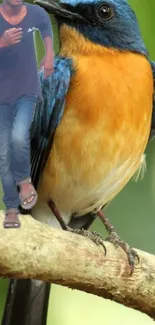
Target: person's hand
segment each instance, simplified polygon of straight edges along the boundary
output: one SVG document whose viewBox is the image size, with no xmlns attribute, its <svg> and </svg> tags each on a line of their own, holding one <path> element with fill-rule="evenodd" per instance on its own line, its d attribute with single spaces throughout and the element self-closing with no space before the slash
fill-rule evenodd
<svg viewBox="0 0 155 325">
<path fill-rule="evenodd" d="M 54 60 L 52 55 L 45 55 L 45 56 L 42 61 L 40 67 L 41 70 L 43 67 L 44 71 L 44 77 L 47 78 L 53 73 L 54 67 Z"/>
<path fill-rule="evenodd" d="M 12 28 L 7 30 L 6 30 L 2 36 L 1 39 L 1 41 L 4 47 L 5 46 L 16 44 L 20 42 L 22 37 L 23 33 L 21 28 Z"/>
</svg>

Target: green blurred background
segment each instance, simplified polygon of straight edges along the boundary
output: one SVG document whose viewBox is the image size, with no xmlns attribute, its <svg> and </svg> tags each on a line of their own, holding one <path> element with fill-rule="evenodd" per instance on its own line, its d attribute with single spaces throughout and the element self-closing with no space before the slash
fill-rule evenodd
<svg viewBox="0 0 155 325">
<path fill-rule="evenodd" d="M 155 253 L 155 199 L 154 195 L 155 191 L 155 141 L 152 141 L 147 148 L 146 152 L 147 160 L 147 173 L 142 181 L 135 182 L 131 181 L 126 187 L 115 199 L 106 211 L 106 215 L 114 225 L 122 238 L 123 238 L 131 245 L 151 253 Z M 78 291 L 54 285 L 52 285 L 47 325 L 92 325 L 96 324 L 101 325 L 105 324 L 110 325 L 122 324 L 131 325 L 150 325 L 154 323 L 149 317 L 137 311 L 125 307 L 116 303 L 88 294 Z M 155 30 L 155 0 L 129 0 L 130 3 L 136 12 L 144 39 L 150 52 L 151 59 L 155 60 L 155 44 L 154 40 Z M 0 319 L 1 319 L 7 291 L 8 280 L 0 280 Z M 44 53 L 44 48 L 39 36 L 37 33 L 36 38 L 36 47 L 39 62 Z M 52 23 L 54 31 L 54 42 L 55 52 L 57 53 L 59 47 L 57 27 L 54 19 L 52 17 Z M 96 221 L 91 229 L 98 231 L 104 231 L 100 221 Z M 0 207 L 3 208 L 2 200 L 0 200 Z M 103 232 L 104 236 L 107 234 Z"/>
</svg>

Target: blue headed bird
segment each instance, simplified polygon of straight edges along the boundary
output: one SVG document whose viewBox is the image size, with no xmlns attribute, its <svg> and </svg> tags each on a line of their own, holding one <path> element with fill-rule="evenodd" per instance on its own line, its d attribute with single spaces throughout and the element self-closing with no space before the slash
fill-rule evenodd
<svg viewBox="0 0 155 325">
<path fill-rule="evenodd" d="M 109 240 L 120 245 L 127 251 L 130 264 L 133 269 L 135 252 L 119 239 L 112 226 L 102 213 L 100 209 L 113 199 L 123 188 L 135 173 L 145 165 L 144 153 L 150 134 L 152 118 L 152 129 L 155 129 L 155 118 L 152 114 L 155 71 L 155 64 L 149 61 L 149 56 L 140 32 L 135 14 L 126 0 L 62 0 L 58 3 L 50 1 L 37 0 L 36 2 L 56 17 L 59 24 L 61 49 L 59 55 L 55 57 L 54 73 L 48 79 L 44 79 L 43 71 L 40 75 L 44 102 L 38 104 L 33 122 L 31 138 L 32 154 L 32 178 L 38 192 L 38 202 L 32 211 L 32 215 L 39 220 L 55 227 L 61 226 L 72 231 L 67 225 L 73 228 L 87 228 L 97 215 L 101 218 L 109 232 Z M 24 302 L 21 308 L 14 302 L 10 305 L 16 315 L 13 324 L 20 324 L 19 312 L 23 313 L 21 317 L 23 325 L 45 325 L 49 292 L 49 286 L 37 281 L 29 280 L 25 291 L 25 281 L 13 281 L 10 285 L 10 302 L 11 294 L 19 298 L 21 292 L 27 294 L 27 312 L 23 318 Z M 96 242 L 104 245 L 100 236 L 90 236 Z M 89 236 L 88 232 L 83 230 L 84 235 Z M 12 325 L 4 321 L 2 325 Z"/>
<path fill-rule="evenodd" d="M 51 100 L 47 105 L 50 113 L 49 106 L 57 112 L 62 109 L 57 120 L 58 125 L 54 135 L 52 148 L 49 135 L 45 158 L 46 162 L 42 170 L 39 170 L 38 191 L 39 198 L 38 203 L 33 210 L 33 214 L 40 220 L 53 225 L 53 221 L 48 204 L 53 201 L 52 209 L 59 219 L 63 219 L 68 225 L 72 218 L 76 219 L 91 212 L 99 214 L 100 209 L 113 199 L 127 183 L 139 168 L 144 165 L 144 153 L 150 133 L 153 102 L 153 89 L 154 91 L 152 68 L 145 45 L 141 36 L 136 17 L 134 12 L 129 5 L 126 0 L 111 0 L 105 1 L 95 0 L 63 0 L 59 3 L 41 0 L 35 1 L 57 17 L 60 27 L 60 35 L 61 49 L 59 55 L 55 60 L 55 70 L 50 80 L 52 90 L 48 90 Z M 41 141 L 41 134 L 38 128 L 38 118 L 36 118 L 33 139 Z M 39 150 L 39 159 L 43 160 L 43 153 Z M 36 170 L 36 164 L 32 162 L 32 168 Z M 59 213 L 55 213 L 54 204 Z M 51 127 L 50 119 L 48 119 L 49 126 Z M 49 134 L 54 134 L 50 129 Z M 39 105 L 36 110 L 40 111 Z"/>
</svg>

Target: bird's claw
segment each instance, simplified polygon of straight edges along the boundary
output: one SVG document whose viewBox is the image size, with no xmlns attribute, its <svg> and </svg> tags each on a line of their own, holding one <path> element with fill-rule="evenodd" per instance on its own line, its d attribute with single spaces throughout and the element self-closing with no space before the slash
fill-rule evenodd
<svg viewBox="0 0 155 325">
<path fill-rule="evenodd" d="M 126 243 L 122 240 L 120 238 L 115 231 L 112 231 L 110 235 L 104 240 L 110 242 L 116 247 L 120 247 L 126 252 L 128 259 L 129 264 L 131 268 L 131 272 L 130 275 L 132 275 L 134 270 L 135 262 L 135 260 L 136 258 L 139 264 L 139 257 L 136 251 L 133 249 Z"/>
<path fill-rule="evenodd" d="M 135 262 L 135 260 L 136 258 L 139 264 L 139 257 L 136 251 L 133 249 L 126 243 L 122 240 L 120 238 L 115 231 L 112 231 L 110 235 L 104 241 L 102 236 L 94 231 L 95 232 L 90 232 L 86 230 L 82 229 L 73 229 L 67 226 L 66 229 L 68 231 L 77 234 L 81 235 L 88 238 L 93 241 L 96 245 L 102 245 L 103 249 L 104 247 L 105 256 L 107 253 L 107 249 L 105 245 L 105 241 L 111 242 L 116 248 L 120 247 L 126 252 L 131 270 L 130 275 L 132 275 L 134 270 Z"/>
<path fill-rule="evenodd" d="M 94 231 L 95 232 L 90 232 L 86 230 L 82 229 L 73 229 L 67 226 L 66 228 L 66 232 L 67 231 L 81 235 L 88 238 L 93 241 L 96 245 L 100 245 L 104 248 L 105 256 L 107 253 L 107 249 L 104 243 L 104 241 L 101 235 L 97 233 Z"/>
</svg>

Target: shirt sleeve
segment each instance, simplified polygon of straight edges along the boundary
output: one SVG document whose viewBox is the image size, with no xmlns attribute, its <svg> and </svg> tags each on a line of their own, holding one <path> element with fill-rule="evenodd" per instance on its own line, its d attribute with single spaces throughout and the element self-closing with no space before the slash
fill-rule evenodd
<svg viewBox="0 0 155 325">
<path fill-rule="evenodd" d="M 37 28 L 38 28 L 43 39 L 44 39 L 49 36 L 50 37 L 52 38 L 53 37 L 53 33 L 52 28 L 51 21 L 49 16 L 45 10 L 39 6 L 37 6 L 38 11 L 37 16 Z"/>
</svg>

